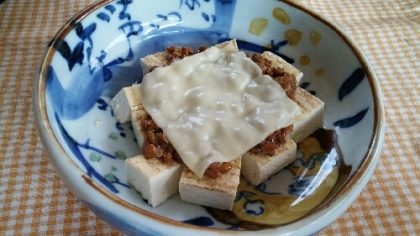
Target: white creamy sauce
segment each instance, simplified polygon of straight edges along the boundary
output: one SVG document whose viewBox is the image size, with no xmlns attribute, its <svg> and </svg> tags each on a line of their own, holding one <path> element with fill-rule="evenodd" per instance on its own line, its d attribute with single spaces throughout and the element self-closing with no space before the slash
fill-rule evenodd
<svg viewBox="0 0 420 236">
<path fill-rule="evenodd" d="M 145 76 L 142 83 L 142 104 L 155 122 L 161 128 L 181 157 L 184 163 L 196 174 L 201 177 L 209 165 L 214 162 L 228 162 L 239 157 L 264 139 L 274 131 L 294 123 L 294 119 L 300 112 L 297 104 L 287 97 L 283 88 L 270 77 L 262 74 L 261 68 L 242 52 L 226 53 L 216 47 L 212 47 L 203 52 L 172 63 L 170 66 L 158 68 Z"/>
</svg>

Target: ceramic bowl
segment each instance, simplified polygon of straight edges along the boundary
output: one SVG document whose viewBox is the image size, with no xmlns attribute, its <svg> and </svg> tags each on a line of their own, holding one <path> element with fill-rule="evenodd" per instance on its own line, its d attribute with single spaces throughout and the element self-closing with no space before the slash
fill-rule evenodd
<svg viewBox="0 0 420 236">
<path fill-rule="evenodd" d="M 318 232 L 339 217 L 350 205 L 365 186 L 371 176 L 379 157 L 384 133 L 384 119 L 382 97 L 376 77 L 367 59 L 351 37 L 333 22 L 309 9 L 290 1 L 214 0 L 166 0 L 156 1 L 106 0 L 93 4 L 69 20 L 49 43 L 44 54 L 34 83 L 33 102 L 39 133 L 48 156 L 62 180 L 73 193 L 97 215 L 114 227 L 128 234 L 154 235 L 201 234 L 256 234 L 291 234 L 304 235 Z M 124 160 L 140 153 L 135 141 L 131 125 L 118 123 L 110 106 L 110 99 L 122 88 L 142 81 L 142 74 L 139 58 L 164 50 L 167 45 L 185 45 L 196 48 L 202 45 L 210 46 L 232 38 L 237 38 L 240 49 L 260 53 L 267 50 L 281 56 L 304 73 L 300 86 L 325 101 L 324 127 L 335 132 L 339 148 L 311 153 L 300 149 L 296 161 L 257 187 L 243 182 L 235 201 L 235 215 L 183 202 L 177 194 L 158 207 L 152 209 L 126 181 L 124 166 Z"/>
</svg>

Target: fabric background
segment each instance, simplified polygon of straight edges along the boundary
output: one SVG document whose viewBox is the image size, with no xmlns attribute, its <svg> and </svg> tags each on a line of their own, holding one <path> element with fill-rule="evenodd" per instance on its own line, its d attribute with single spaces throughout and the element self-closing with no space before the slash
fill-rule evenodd
<svg viewBox="0 0 420 236">
<path fill-rule="evenodd" d="M 383 94 L 386 118 L 386 132 L 384 148 L 377 167 L 372 178 L 361 194 L 348 210 L 336 221 L 318 235 L 420 235 L 420 123 L 419 119 L 420 107 L 420 1 L 412 0 L 396 0 L 390 1 L 368 0 L 359 1 L 343 0 L 296 0 L 333 20 L 351 34 L 368 57 L 377 75 Z M 35 0 L 7 0 L 0 4 L 0 182 L 0 235 L 20 234 L 47 235 L 57 234 L 110 235 L 120 235 L 120 233 L 98 218 L 76 199 L 70 191 L 64 186 L 48 160 L 36 131 L 35 120 L 31 105 L 32 87 L 34 77 L 43 49 L 61 26 L 76 13 L 96 1 L 92 0 L 59 1 Z"/>
</svg>

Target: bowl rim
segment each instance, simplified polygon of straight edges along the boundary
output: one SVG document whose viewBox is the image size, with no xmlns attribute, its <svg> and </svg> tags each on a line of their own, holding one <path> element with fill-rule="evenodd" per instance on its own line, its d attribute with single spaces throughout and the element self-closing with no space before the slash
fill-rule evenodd
<svg viewBox="0 0 420 236">
<path fill-rule="evenodd" d="M 102 0 L 88 6 L 72 17 L 60 28 L 44 50 L 40 60 L 33 84 L 32 103 L 38 132 L 45 150 L 56 171 L 62 180 L 75 196 L 83 201 L 88 201 L 91 197 L 99 195 L 101 200 L 116 204 L 122 207 L 125 212 L 135 216 L 145 222 L 157 222 L 165 224 L 166 226 L 181 227 L 181 230 L 197 230 L 201 232 L 226 233 L 233 233 L 229 230 L 212 228 L 198 226 L 176 221 L 140 208 L 119 198 L 96 183 L 74 162 L 59 143 L 48 120 L 46 104 L 46 80 L 48 72 L 48 67 L 56 51 L 53 46 L 58 40 L 66 37 L 76 23 L 80 22 L 91 13 L 99 8 L 117 0 Z M 364 188 L 372 175 L 378 161 L 383 145 L 385 129 L 385 120 L 381 89 L 375 73 L 367 58 L 352 36 L 345 32 L 337 23 L 301 4 L 288 0 L 279 0 L 282 2 L 311 16 L 337 33 L 340 37 L 353 52 L 365 71 L 373 95 L 374 105 L 374 127 L 368 150 L 354 173 L 349 177 L 344 185 L 326 202 L 319 208 L 317 208 L 298 220 L 282 226 L 274 228 L 274 230 L 285 227 L 305 233 L 312 233 L 309 229 L 316 230 L 321 230 L 333 222 L 349 207 Z M 79 175 L 85 180 L 84 184 L 89 185 L 92 190 L 88 192 L 80 192 L 81 187 L 72 182 L 69 177 Z M 298 222 L 307 223 L 306 231 L 295 226 Z M 262 233 L 274 233 L 273 228 L 256 231 Z M 243 234 L 255 232 L 251 231 L 237 231 Z M 69 171 L 69 165 L 75 168 Z M 107 223 L 112 225 L 112 221 Z M 120 214 L 121 217 L 127 217 Z"/>
</svg>

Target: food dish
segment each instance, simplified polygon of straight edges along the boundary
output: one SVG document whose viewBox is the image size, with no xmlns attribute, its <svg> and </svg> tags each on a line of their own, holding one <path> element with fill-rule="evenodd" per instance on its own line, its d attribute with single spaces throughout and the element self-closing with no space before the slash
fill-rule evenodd
<svg viewBox="0 0 420 236">
<path fill-rule="evenodd" d="M 123 88 L 111 101 L 111 106 L 118 122 L 126 123 L 131 112 L 131 124 L 142 154 L 135 157 L 129 157 L 126 161 L 127 180 L 154 208 L 179 191 L 182 201 L 225 210 L 232 210 L 241 174 L 253 185 L 258 185 L 294 161 L 297 155 L 297 146 L 295 142 L 299 143 L 317 130 L 323 128 L 324 103 L 298 86 L 296 77 L 300 80 L 303 74 L 280 57 L 270 52 L 248 54 L 238 51 L 236 40 L 232 39 L 209 48 L 202 46 L 197 50 L 187 47 L 170 46 L 163 52 L 158 52 L 141 59 L 144 76 L 142 83 Z M 198 175 L 196 162 L 184 158 L 189 156 L 207 164 L 203 177 Z M 187 152 L 179 152 L 186 143 L 192 143 L 192 147 L 184 148 Z M 214 159 L 214 155 L 220 155 L 218 160 Z M 227 153 L 224 147 L 231 149 Z M 150 160 L 156 158 L 161 161 Z"/>
<path fill-rule="evenodd" d="M 337 25 L 308 9 L 290 2 L 268 1 L 264 4 L 253 1 L 183 1 L 175 3 L 171 1 L 156 5 L 140 1 L 103 1 L 93 5 L 71 19 L 51 42 L 43 58 L 34 86 L 34 108 L 40 134 L 49 157 L 63 180 L 74 194 L 84 202 L 91 210 L 115 227 L 129 234 L 139 233 L 153 235 L 191 233 L 199 231 L 206 234 L 228 233 L 237 229 L 247 229 L 239 233 L 252 234 L 248 229 L 259 229 L 259 233 L 283 233 L 312 234 L 322 229 L 346 210 L 368 181 L 379 157 L 383 137 L 384 121 L 380 90 L 373 70 L 357 45 Z M 306 142 L 301 145 L 299 161 L 274 177 L 255 188 L 243 185 L 233 210 L 243 219 L 253 217 L 267 223 L 276 222 L 276 227 L 262 227 L 234 219 L 232 224 L 222 223 L 217 216 L 217 212 L 183 203 L 177 198 L 171 199 L 158 208 L 153 209 L 139 199 L 137 194 L 128 187 L 124 175 L 123 159 L 136 155 L 137 147 L 130 127 L 116 123 L 109 107 L 109 101 L 121 88 L 141 80 L 142 72 L 136 64 L 140 57 L 160 51 L 167 45 L 187 45 L 197 47 L 202 44 L 212 45 L 225 38 L 240 38 L 239 47 L 246 50 L 257 51 L 268 49 L 281 55 L 305 73 L 300 86 L 322 98 L 326 105 L 324 124 L 335 131 L 340 149 L 331 149 L 342 154 L 340 171 L 336 162 L 325 155 L 307 159 Z M 316 186 L 315 180 L 328 168 L 336 184 Z M 272 210 L 267 204 L 291 204 L 284 212 L 275 212 L 281 219 L 273 219 Z M 312 175 L 299 176 L 306 181 L 295 181 L 301 166 L 308 167 Z M 307 209 L 298 202 L 308 201 L 313 208 Z M 292 212 L 303 209 L 305 213 L 300 215 Z M 279 186 L 275 184 L 280 179 L 286 184 Z M 329 147 L 319 147 L 324 151 Z M 102 37 L 111 34 L 115 37 Z"/>
</svg>

